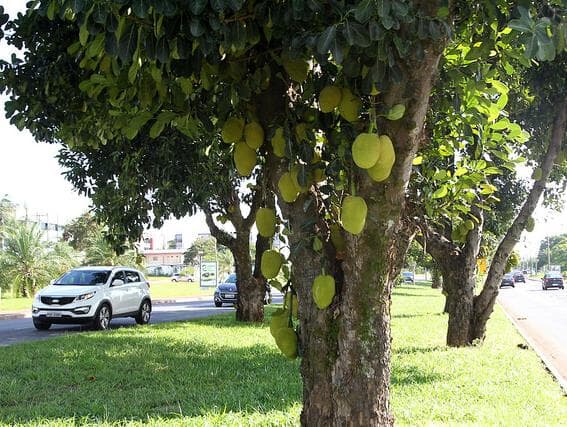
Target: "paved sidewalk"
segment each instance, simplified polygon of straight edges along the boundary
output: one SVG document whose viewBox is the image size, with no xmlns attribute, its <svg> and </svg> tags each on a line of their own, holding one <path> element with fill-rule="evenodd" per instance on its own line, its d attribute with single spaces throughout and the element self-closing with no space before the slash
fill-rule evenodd
<svg viewBox="0 0 567 427">
<path fill-rule="evenodd" d="M 187 302 L 212 300 L 213 296 L 184 297 L 166 298 L 154 299 L 152 304 L 159 304 L 182 303 Z M 8 312 L 0 312 L 0 320 L 11 320 L 25 318 L 31 318 L 31 310 L 23 310 Z"/>
</svg>

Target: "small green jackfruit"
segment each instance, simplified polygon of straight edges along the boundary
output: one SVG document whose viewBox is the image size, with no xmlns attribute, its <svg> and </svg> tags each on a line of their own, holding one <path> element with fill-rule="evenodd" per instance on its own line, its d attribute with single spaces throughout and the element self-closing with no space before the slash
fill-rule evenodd
<svg viewBox="0 0 567 427">
<path fill-rule="evenodd" d="M 264 130 L 258 122 L 254 121 L 245 126 L 244 131 L 245 139 L 246 143 L 249 147 L 253 149 L 257 149 L 263 144 L 264 140 Z"/>
<path fill-rule="evenodd" d="M 321 111 L 325 113 L 332 112 L 335 108 L 339 106 L 342 97 L 342 93 L 341 89 L 335 86 L 326 86 L 321 92 L 319 96 L 319 106 Z"/>
<path fill-rule="evenodd" d="M 236 117 L 230 117 L 225 123 L 222 129 L 221 134 L 223 141 L 227 143 L 233 143 L 238 141 L 242 138 L 244 127 L 244 120 Z"/>
<path fill-rule="evenodd" d="M 350 233 L 356 235 L 361 233 L 364 227 L 367 213 L 367 207 L 366 203 L 362 197 L 354 196 L 348 196 L 344 198 L 341 208 L 341 220 L 343 228 Z"/>
<path fill-rule="evenodd" d="M 239 141 L 235 146 L 233 155 L 236 168 L 240 176 L 249 176 L 254 168 L 256 164 L 256 152 L 247 145 L 244 141 Z"/>
<path fill-rule="evenodd" d="M 286 203 L 293 203 L 297 198 L 299 194 L 299 191 L 294 183 L 292 176 L 290 172 L 285 172 L 280 178 L 278 182 L 278 187 L 281 195 L 283 199 Z"/>
<path fill-rule="evenodd" d="M 535 169 L 532 175 L 532 178 L 534 181 L 538 181 L 542 179 L 543 173 L 541 168 L 539 167 Z"/>
<path fill-rule="evenodd" d="M 267 279 L 271 279 L 275 278 L 278 274 L 280 270 L 282 263 L 282 255 L 276 250 L 271 249 L 266 251 L 262 254 L 261 261 L 261 271 L 263 276 Z"/>
<path fill-rule="evenodd" d="M 281 308 L 275 311 L 271 318 L 270 325 L 270 332 L 273 337 L 275 337 L 278 330 L 285 327 L 288 327 L 289 323 L 289 311 Z"/>
<path fill-rule="evenodd" d="M 349 88 L 343 88 L 341 92 L 342 93 L 341 100 L 339 106 L 339 112 L 342 117 L 346 120 L 350 122 L 354 122 L 358 120 L 359 112 L 361 107 L 361 103 L 360 99 L 353 95 Z"/>
<path fill-rule="evenodd" d="M 264 237 L 271 237 L 275 234 L 276 220 L 276 216 L 274 210 L 269 208 L 262 208 L 264 207 L 258 209 L 256 213 L 256 226 L 260 235 Z"/>
<path fill-rule="evenodd" d="M 346 247 L 346 243 L 339 227 L 337 224 L 332 224 L 330 227 L 330 235 L 331 241 L 333 244 L 337 252 L 342 252 L 344 251 Z"/>
<path fill-rule="evenodd" d="M 535 221 L 533 217 L 529 217 L 527 221 L 525 229 L 527 230 L 525 231 L 531 232 L 534 230 L 535 226 Z"/>
<path fill-rule="evenodd" d="M 284 299 L 284 308 L 292 311 L 292 315 L 297 318 L 298 316 L 298 298 L 296 294 L 292 292 L 286 292 Z"/>
<path fill-rule="evenodd" d="M 282 64 L 285 70 L 292 80 L 301 83 L 305 81 L 307 77 L 309 69 L 309 63 L 302 59 L 291 59 L 286 57 L 282 59 Z"/>
<path fill-rule="evenodd" d="M 298 341 L 296 333 L 293 329 L 288 327 L 284 327 L 277 330 L 275 337 L 276 344 L 282 353 L 287 357 L 294 360 L 297 356 L 297 349 Z"/>
<path fill-rule="evenodd" d="M 271 142 L 274 154 L 280 158 L 285 156 L 285 140 L 283 130 L 283 128 L 279 127 L 281 128 L 277 128 L 271 140 Z"/>
<path fill-rule="evenodd" d="M 324 309 L 328 307 L 331 303 L 335 295 L 335 281 L 333 276 L 327 275 L 318 275 L 315 279 L 312 286 L 312 292 L 313 298 L 315 303 L 319 309 Z"/>
<path fill-rule="evenodd" d="M 396 104 L 389 110 L 386 116 L 387 119 L 393 121 L 401 119 L 404 116 L 405 112 L 405 106 L 402 104 Z"/>
</svg>

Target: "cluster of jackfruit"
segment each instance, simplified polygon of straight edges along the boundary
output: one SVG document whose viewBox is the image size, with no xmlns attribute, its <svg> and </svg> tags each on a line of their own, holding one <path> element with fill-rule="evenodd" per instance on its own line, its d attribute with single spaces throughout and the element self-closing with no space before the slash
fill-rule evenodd
<svg viewBox="0 0 567 427">
<path fill-rule="evenodd" d="M 221 133 L 223 141 L 230 144 L 235 144 L 233 154 L 235 165 L 240 176 L 249 176 L 257 163 L 256 150 L 264 143 L 264 131 L 261 125 L 255 121 L 245 124 L 244 118 L 230 117 L 224 124 Z"/>
<path fill-rule="evenodd" d="M 366 170 L 371 178 L 375 181 L 380 182 L 385 180 L 390 176 L 391 170 L 395 161 L 395 151 L 391 139 L 386 135 L 379 135 L 372 133 L 362 133 L 357 136 L 354 142 L 351 150 L 354 163 L 361 168 Z"/>
<path fill-rule="evenodd" d="M 359 98 L 354 95 L 348 88 L 342 88 L 335 86 L 326 86 L 321 92 L 319 96 L 319 109 L 324 113 L 332 112 L 338 108 L 339 113 L 343 118 L 349 122 L 357 122 L 362 104 Z"/>
</svg>

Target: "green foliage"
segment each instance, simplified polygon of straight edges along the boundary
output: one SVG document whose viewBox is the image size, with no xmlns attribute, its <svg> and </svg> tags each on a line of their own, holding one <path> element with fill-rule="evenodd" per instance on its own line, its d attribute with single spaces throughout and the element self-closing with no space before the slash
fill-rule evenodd
<svg viewBox="0 0 567 427">
<path fill-rule="evenodd" d="M 109 243 L 108 239 L 103 230 L 98 230 L 87 238 L 85 252 L 84 265 L 99 265 L 112 266 L 117 265 L 128 266 L 138 268 L 142 268 L 141 261 L 142 261 L 135 250 L 124 246 L 121 254 L 117 254 L 114 247 Z"/>
<path fill-rule="evenodd" d="M 95 234 L 99 232 L 104 227 L 96 221 L 94 215 L 90 212 L 87 212 L 72 220 L 65 226 L 62 240 L 68 242 L 70 246 L 77 250 L 81 251 L 85 250 L 89 242 Z"/>
<path fill-rule="evenodd" d="M 76 255 L 70 247 L 62 242 L 53 246 L 43 240 L 42 233 L 35 224 L 30 224 L 23 221 L 9 220 L 0 231 L 4 244 L 4 250 L 0 252 L 0 265 L 2 288 L 12 287 L 13 294 L 17 296 L 33 296 L 37 290 L 49 284 L 50 280 L 56 278 L 69 268 L 77 265 Z"/>
<path fill-rule="evenodd" d="M 560 234 L 562 235 L 551 236 L 541 241 L 537 257 L 537 267 L 545 269 L 548 264 L 548 248 L 549 250 L 549 260 L 551 265 L 560 265 L 563 272 L 567 271 L 567 234 Z"/>
</svg>

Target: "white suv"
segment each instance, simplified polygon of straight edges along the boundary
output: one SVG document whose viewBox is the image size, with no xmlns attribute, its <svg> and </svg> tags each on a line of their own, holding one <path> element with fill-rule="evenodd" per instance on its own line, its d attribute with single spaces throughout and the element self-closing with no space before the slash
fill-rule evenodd
<svg viewBox="0 0 567 427">
<path fill-rule="evenodd" d="M 96 267 L 82 267 L 73 269 L 66 273 L 36 294 L 32 306 L 32 318 L 35 327 L 40 330 L 48 330 L 52 324 L 90 324 L 96 329 L 104 330 L 108 328 L 112 317 L 133 317 L 138 324 L 147 324 L 150 320 L 152 305 L 149 290 L 149 284 L 140 271 L 127 267 Z"/>
</svg>

